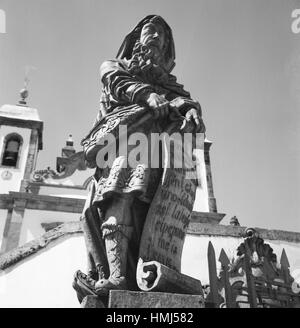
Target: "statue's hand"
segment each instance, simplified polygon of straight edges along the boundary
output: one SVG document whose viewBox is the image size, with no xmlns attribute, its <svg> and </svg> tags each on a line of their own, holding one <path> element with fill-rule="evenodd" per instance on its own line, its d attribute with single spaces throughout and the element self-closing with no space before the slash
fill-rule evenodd
<svg viewBox="0 0 300 328">
<path fill-rule="evenodd" d="M 205 128 L 201 115 L 201 108 L 191 108 L 186 112 L 185 117 L 186 120 L 189 121 L 193 120 L 196 126 L 196 132 L 205 132 Z"/>
<path fill-rule="evenodd" d="M 202 119 L 202 111 L 199 102 L 193 100 L 188 98 L 182 97 L 177 97 L 170 102 L 170 107 L 173 113 L 174 111 L 178 116 L 182 115 L 185 117 L 185 121 L 192 121 L 195 125 L 195 132 L 205 132 L 205 126 Z"/>
<path fill-rule="evenodd" d="M 184 114 L 185 112 L 186 114 L 189 109 L 195 108 L 200 116 L 201 118 L 202 114 L 202 111 L 199 102 L 193 100 L 188 98 L 182 97 L 178 97 L 174 99 L 170 102 L 170 104 L 171 108 L 175 108 Z"/>
<path fill-rule="evenodd" d="M 165 98 L 164 96 L 159 95 L 155 93 L 151 93 L 148 97 L 146 101 L 148 105 L 152 111 L 153 115 L 155 119 L 167 117 L 169 113 L 169 103 Z"/>
</svg>

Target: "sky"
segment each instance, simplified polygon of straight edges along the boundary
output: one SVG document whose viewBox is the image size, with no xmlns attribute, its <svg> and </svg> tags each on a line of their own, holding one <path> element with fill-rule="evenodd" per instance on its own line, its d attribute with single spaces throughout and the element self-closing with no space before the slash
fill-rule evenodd
<svg viewBox="0 0 300 328">
<path fill-rule="evenodd" d="M 18 92 L 23 86 L 25 67 L 33 67 L 29 73 L 29 106 L 37 108 L 44 123 L 44 150 L 40 152 L 37 164 L 38 169 L 53 167 L 69 134 L 73 135 L 76 150 L 81 151 L 80 141 L 90 129 L 97 113 L 101 86 L 99 76 L 99 65 L 105 60 L 114 58 L 126 34 L 147 14 L 159 14 L 166 20 L 173 30 L 176 52 L 176 66 L 173 72 L 194 98 L 200 102 L 207 131 L 207 138 L 213 142 L 210 152 L 215 196 L 217 200 L 218 211 L 227 214 L 223 222 L 227 224 L 232 216 L 236 214 L 242 226 L 295 231 L 300 232 L 300 173 L 300 119 L 300 35 L 292 32 L 292 12 L 300 6 L 300 0 L 149 0 L 0 0 L 0 8 L 6 12 L 6 34 L 0 34 L 0 105 L 19 101 Z"/>
</svg>

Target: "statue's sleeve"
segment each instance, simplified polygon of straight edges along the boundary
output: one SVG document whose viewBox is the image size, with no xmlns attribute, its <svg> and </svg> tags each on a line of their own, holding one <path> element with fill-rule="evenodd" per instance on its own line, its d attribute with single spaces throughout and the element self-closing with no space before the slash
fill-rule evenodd
<svg viewBox="0 0 300 328">
<path fill-rule="evenodd" d="M 103 84 L 105 89 L 116 99 L 122 101 L 128 101 L 132 103 L 145 104 L 146 97 L 149 93 L 154 92 L 153 86 L 152 88 L 150 84 L 147 84 L 139 80 L 129 73 L 125 65 L 120 62 L 116 60 L 111 60 L 103 63 L 100 68 L 100 72 L 101 80 Z"/>
</svg>

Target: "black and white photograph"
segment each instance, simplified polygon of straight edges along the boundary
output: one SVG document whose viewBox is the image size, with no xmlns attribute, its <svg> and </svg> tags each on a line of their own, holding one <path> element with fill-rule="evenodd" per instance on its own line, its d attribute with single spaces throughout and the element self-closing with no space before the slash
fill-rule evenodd
<svg viewBox="0 0 300 328">
<path fill-rule="evenodd" d="M 300 308 L 300 0 L 0 0 L 0 308 L 96 308 L 100 315 L 106 311 L 101 320 L 111 328 L 121 323 L 137 326 L 166 323 L 200 325 L 198 318 L 206 309 L 279 308 Z M 137 309 L 156 310 L 142 315 Z"/>
</svg>

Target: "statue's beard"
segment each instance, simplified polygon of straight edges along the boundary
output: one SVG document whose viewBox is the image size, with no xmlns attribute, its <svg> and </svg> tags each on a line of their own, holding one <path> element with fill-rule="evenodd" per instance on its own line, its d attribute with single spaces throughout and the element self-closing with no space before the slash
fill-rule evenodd
<svg viewBox="0 0 300 328">
<path fill-rule="evenodd" d="M 163 84 L 167 82 L 168 78 L 168 73 L 164 68 L 163 61 L 163 57 L 162 53 L 160 53 L 158 49 L 144 45 L 137 41 L 133 50 L 133 54 L 129 64 L 129 72 L 134 75 L 140 77 L 144 81 L 151 84 Z"/>
</svg>

